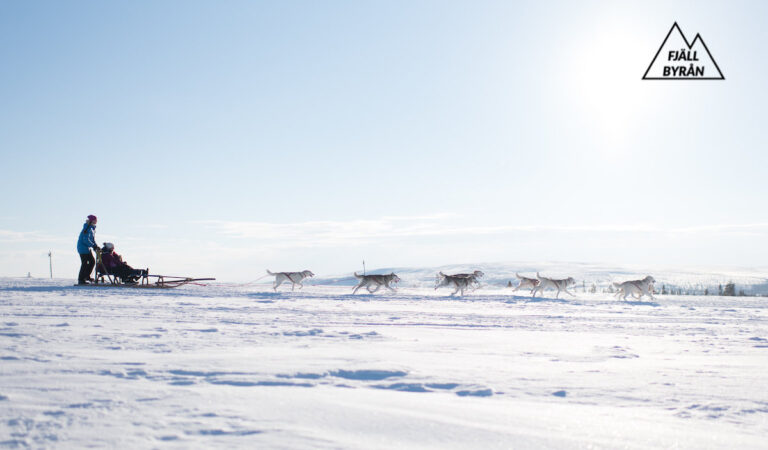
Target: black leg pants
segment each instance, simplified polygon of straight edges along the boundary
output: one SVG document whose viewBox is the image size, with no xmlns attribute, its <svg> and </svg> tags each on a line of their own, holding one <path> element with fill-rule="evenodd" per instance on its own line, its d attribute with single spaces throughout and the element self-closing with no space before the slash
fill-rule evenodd
<svg viewBox="0 0 768 450">
<path fill-rule="evenodd" d="M 95 260 L 90 252 L 86 254 L 80 254 L 81 262 L 81 267 L 79 273 L 78 279 L 78 283 L 81 284 L 85 283 L 91 276 L 91 274 L 95 265 Z"/>
<path fill-rule="evenodd" d="M 143 276 L 145 271 L 144 270 L 134 269 L 130 265 L 125 264 L 112 269 L 112 274 L 118 276 L 124 281 L 137 278 Z"/>
</svg>

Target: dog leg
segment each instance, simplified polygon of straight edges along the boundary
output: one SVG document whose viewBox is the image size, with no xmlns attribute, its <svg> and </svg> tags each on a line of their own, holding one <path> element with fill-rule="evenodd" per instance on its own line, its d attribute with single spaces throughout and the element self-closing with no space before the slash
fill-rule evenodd
<svg viewBox="0 0 768 450">
<path fill-rule="evenodd" d="M 353 296 L 361 286 L 362 288 L 363 283 L 361 281 L 361 283 L 357 285 L 354 289 L 352 293 Z"/>
</svg>

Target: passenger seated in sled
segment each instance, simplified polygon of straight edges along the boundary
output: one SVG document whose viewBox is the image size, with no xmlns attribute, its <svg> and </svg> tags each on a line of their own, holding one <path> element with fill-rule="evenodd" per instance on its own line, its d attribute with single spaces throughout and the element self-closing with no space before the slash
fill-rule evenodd
<svg viewBox="0 0 768 450">
<path fill-rule="evenodd" d="M 147 275 L 147 271 L 133 268 L 124 261 L 120 255 L 114 252 L 114 244 L 106 242 L 101 250 L 101 263 L 97 269 L 97 275 L 102 275 L 109 274 L 120 278 L 121 281 L 128 283 L 135 283 L 141 277 Z"/>
</svg>

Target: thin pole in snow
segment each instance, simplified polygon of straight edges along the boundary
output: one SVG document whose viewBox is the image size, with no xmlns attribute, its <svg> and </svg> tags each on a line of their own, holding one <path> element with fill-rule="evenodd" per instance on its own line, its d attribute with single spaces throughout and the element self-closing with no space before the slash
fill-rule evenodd
<svg viewBox="0 0 768 450">
<path fill-rule="evenodd" d="M 362 262 L 363 266 L 363 270 L 365 276 L 366 273 L 365 262 L 364 259 Z"/>
<path fill-rule="evenodd" d="M 50 277 L 52 280 L 52 253 L 49 249 L 48 257 L 49 255 L 49 263 Z"/>
</svg>

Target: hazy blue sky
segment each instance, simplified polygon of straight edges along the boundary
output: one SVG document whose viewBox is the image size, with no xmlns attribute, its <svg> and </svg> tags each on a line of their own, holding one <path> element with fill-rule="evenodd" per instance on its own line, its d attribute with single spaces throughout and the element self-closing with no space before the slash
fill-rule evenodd
<svg viewBox="0 0 768 450">
<path fill-rule="evenodd" d="M 74 244 L 86 214 L 98 214 L 97 241 L 113 241 L 129 262 L 158 271 L 242 280 L 259 277 L 265 268 L 333 273 L 357 270 L 363 257 L 373 267 L 492 261 L 574 261 L 660 265 L 764 266 L 768 247 L 766 126 L 768 10 L 764 2 L 440 1 L 111 2 L 2 1 L 0 11 L 0 276 L 47 275 L 47 251 L 53 249 L 55 276 L 75 278 L 79 263 Z M 674 20 L 690 40 L 699 31 L 726 77 L 725 81 L 641 81 L 642 76 Z"/>
</svg>

